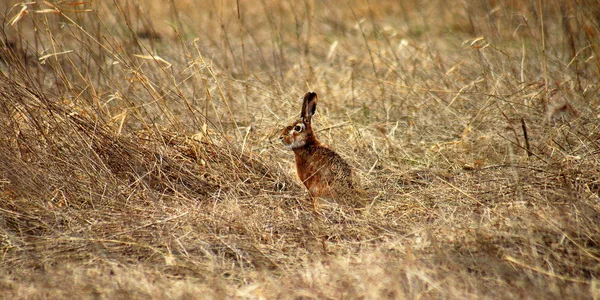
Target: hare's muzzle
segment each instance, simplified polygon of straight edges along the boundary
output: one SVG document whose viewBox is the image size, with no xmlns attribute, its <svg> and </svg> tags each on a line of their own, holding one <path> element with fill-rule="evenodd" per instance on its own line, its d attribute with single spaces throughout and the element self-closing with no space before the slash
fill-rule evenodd
<svg viewBox="0 0 600 300">
<path fill-rule="evenodd" d="M 292 149 L 292 145 L 293 143 L 289 136 L 285 136 L 283 135 L 279 137 L 279 141 L 287 148 L 291 150 Z"/>
</svg>

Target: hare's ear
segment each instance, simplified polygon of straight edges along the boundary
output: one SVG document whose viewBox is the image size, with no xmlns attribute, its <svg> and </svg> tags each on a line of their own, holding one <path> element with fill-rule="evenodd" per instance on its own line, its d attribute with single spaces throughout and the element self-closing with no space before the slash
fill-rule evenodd
<svg viewBox="0 0 600 300">
<path fill-rule="evenodd" d="M 305 123 L 310 123 L 311 117 L 315 114 L 316 110 L 317 100 L 317 94 L 313 92 L 309 92 L 304 96 L 302 109 L 301 113 L 301 117 Z"/>
</svg>

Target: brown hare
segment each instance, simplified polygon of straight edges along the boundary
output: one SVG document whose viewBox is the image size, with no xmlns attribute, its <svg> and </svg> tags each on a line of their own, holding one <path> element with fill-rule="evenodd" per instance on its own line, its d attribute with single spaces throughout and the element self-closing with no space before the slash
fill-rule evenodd
<svg viewBox="0 0 600 300">
<path fill-rule="evenodd" d="M 318 98 L 316 93 L 312 92 L 308 92 L 304 97 L 300 118 L 283 129 L 279 138 L 286 147 L 294 152 L 297 172 L 298 176 L 308 190 L 313 205 L 313 209 L 317 210 L 318 198 L 326 198 L 334 200 L 341 203 L 356 206 L 353 178 L 353 170 L 338 154 L 321 143 L 316 137 L 311 124 L 311 118 L 315 114 Z"/>
</svg>

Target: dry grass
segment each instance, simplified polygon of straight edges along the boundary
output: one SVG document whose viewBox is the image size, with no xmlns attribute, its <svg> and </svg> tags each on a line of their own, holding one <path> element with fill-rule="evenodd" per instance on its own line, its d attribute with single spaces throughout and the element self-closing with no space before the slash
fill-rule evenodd
<svg viewBox="0 0 600 300">
<path fill-rule="evenodd" d="M 600 120 L 599 74 L 600 5 L 593 1 L 428 1 L 324 1 L 217 1 L 119 1 L 39 2 L 21 5 L 4 4 L 0 62 L 0 291 L 8 298 L 291 298 L 295 299 L 382 298 L 585 298 L 600 299 Z M 293 156 L 275 140 L 280 127 L 298 114 L 300 97 L 309 89 L 320 94 L 321 102 L 315 120 L 320 136 L 356 168 L 372 203 L 361 212 L 325 203 L 322 216 L 313 216 L 304 191 L 293 174 Z"/>
</svg>

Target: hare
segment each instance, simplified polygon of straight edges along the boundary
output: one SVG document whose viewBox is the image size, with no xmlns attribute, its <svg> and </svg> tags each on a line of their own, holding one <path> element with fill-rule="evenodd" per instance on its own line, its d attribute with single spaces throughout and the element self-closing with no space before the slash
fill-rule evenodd
<svg viewBox="0 0 600 300">
<path fill-rule="evenodd" d="M 318 202 L 317 198 L 325 198 L 332 199 L 345 204 L 356 205 L 354 194 L 355 185 L 353 181 L 353 171 L 346 161 L 335 152 L 320 142 L 317 138 L 311 124 L 311 118 L 315 114 L 318 98 L 316 93 L 312 92 L 308 92 L 304 97 L 300 118 L 283 129 L 279 138 L 286 147 L 294 152 L 297 172 L 298 176 L 306 187 L 312 201 L 313 209 L 316 210 Z"/>
</svg>

